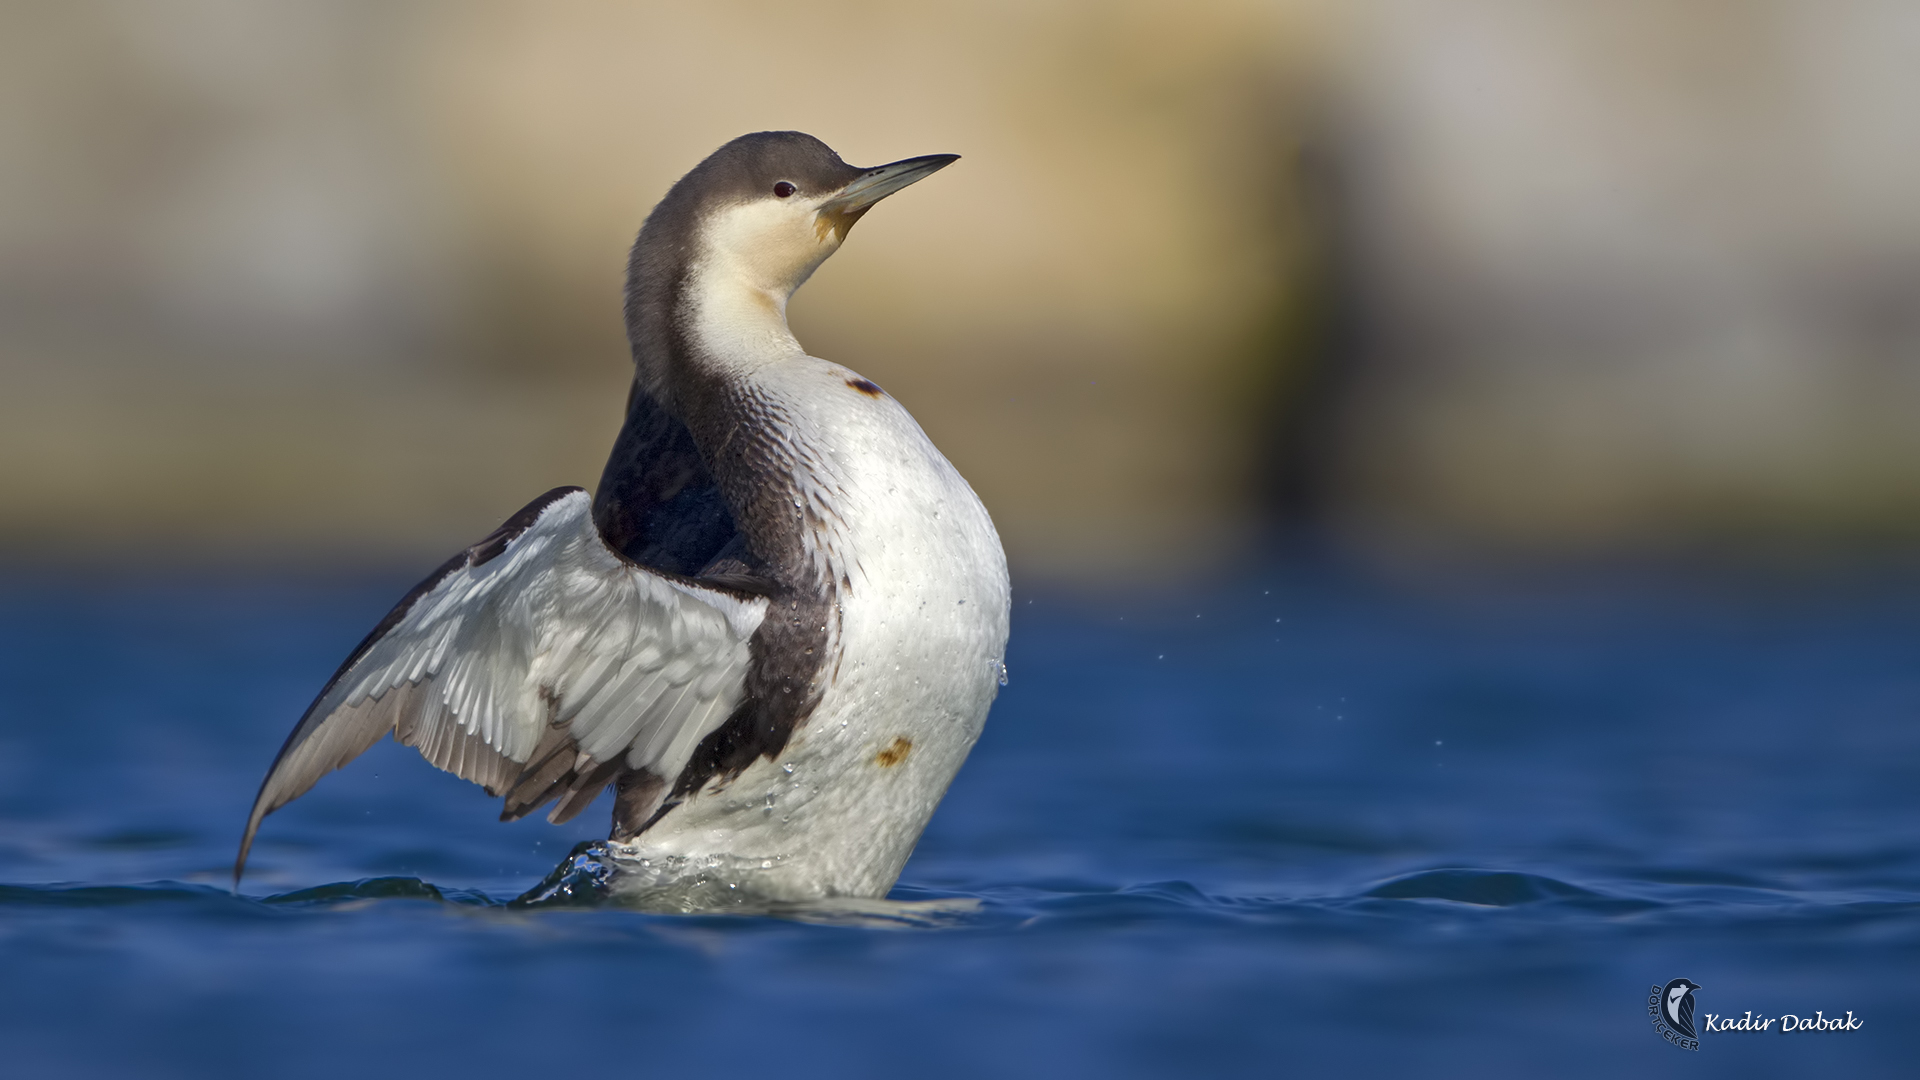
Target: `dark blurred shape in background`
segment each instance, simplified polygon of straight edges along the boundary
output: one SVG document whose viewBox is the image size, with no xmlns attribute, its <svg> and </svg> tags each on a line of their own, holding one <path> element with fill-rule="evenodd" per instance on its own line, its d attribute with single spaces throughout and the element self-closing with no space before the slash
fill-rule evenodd
<svg viewBox="0 0 1920 1080">
<path fill-rule="evenodd" d="M 943 8 L 863 3 L 181 2 L 9 4 L 0 15 L 0 548 L 28 561 L 158 560 L 275 565 L 437 559 L 555 483 L 592 483 L 618 422 L 628 367 L 617 303 L 626 244 L 666 185 L 720 142 L 745 131 L 792 126 L 819 135 L 857 164 L 957 151 L 963 163 L 875 216 L 795 301 L 794 329 L 812 351 L 862 369 L 906 403 L 984 496 L 1021 572 L 1088 576 L 1218 566 L 1283 527 L 1306 526 L 1365 552 L 1420 548 L 1558 556 L 1782 546 L 1846 553 L 1920 540 L 1920 72 L 1920 9 L 1897 0 L 1774 4 L 1530 3 L 1520 0 L 987 4 Z"/>
</svg>

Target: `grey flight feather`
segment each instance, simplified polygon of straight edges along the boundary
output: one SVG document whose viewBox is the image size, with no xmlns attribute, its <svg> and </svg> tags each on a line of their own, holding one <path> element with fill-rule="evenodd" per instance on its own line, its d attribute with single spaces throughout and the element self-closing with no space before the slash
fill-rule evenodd
<svg viewBox="0 0 1920 1080">
<path fill-rule="evenodd" d="M 628 787 L 641 791 L 679 775 L 702 738 L 726 721 L 741 697 L 752 638 L 768 602 L 727 582 L 706 582 L 638 567 L 607 547 L 593 523 L 589 496 L 579 488 L 560 488 L 537 499 L 493 534 L 449 561 L 401 601 L 346 661 L 296 726 L 264 780 L 253 807 L 234 868 L 237 885 L 260 822 L 391 732 L 435 765 L 507 798 L 503 817 L 517 817 L 557 797 L 554 821 L 577 814 L 604 787 L 632 771 L 657 779 Z"/>
</svg>

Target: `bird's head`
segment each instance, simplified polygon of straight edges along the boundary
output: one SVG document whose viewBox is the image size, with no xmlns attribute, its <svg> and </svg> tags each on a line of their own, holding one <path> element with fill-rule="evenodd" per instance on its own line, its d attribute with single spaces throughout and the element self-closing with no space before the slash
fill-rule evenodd
<svg viewBox="0 0 1920 1080">
<path fill-rule="evenodd" d="M 713 280 L 742 285 L 783 307 L 787 299 L 844 240 L 851 226 L 878 201 L 953 162 L 958 155 L 928 155 L 870 168 L 849 165 L 820 140 L 800 132 L 763 132 L 742 136 L 722 146 L 675 184 L 650 217 L 636 247 L 635 258 L 672 260 Z"/>
<path fill-rule="evenodd" d="M 1680 1019 L 1679 1006 L 1693 990 L 1701 989 L 1698 985 L 1683 977 L 1669 982 L 1665 989 L 1665 1008 L 1670 1020 Z"/>
</svg>

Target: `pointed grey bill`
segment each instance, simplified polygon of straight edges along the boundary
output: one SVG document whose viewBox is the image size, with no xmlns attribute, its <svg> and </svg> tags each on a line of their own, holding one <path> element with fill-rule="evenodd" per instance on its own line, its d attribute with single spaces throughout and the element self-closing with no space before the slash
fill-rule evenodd
<svg viewBox="0 0 1920 1080">
<path fill-rule="evenodd" d="M 959 155 L 939 154 L 910 158 L 869 169 L 820 206 L 822 216 L 855 218 L 880 200 L 926 177 L 959 159 Z"/>
</svg>

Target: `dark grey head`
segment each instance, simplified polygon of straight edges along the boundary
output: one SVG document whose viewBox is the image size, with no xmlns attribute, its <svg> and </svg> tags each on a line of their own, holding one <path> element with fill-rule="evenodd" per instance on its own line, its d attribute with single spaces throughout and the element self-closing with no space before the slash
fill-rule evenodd
<svg viewBox="0 0 1920 1080">
<path fill-rule="evenodd" d="M 649 227 L 664 216 L 689 217 L 698 214 L 702 207 L 767 197 L 808 196 L 824 196 L 839 190 L 867 170 L 848 165 L 828 146 L 813 136 L 798 132 L 761 132 L 741 136 L 720 147 L 676 182 L 649 218 Z M 791 190 L 778 188 L 784 182 Z"/>
<path fill-rule="evenodd" d="M 690 281 L 698 277 L 706 288 L 728 287 L 765 295 L 782 312 L 788 297 L 844 240 L 853 223 L 881 199 L 957 160 L 957 155 L 929 155 L 869 168 L 850 166 L 820 140 L 800 132 L 762 132 L 742 136 L 721 147 L 675 183 L 647 219 L 631 252 L 627 291 L 627 323 L 636 361 L 645 369 L 651 351 L 670 347 L 675 313 L 686 299 Z"/>
</svg>

